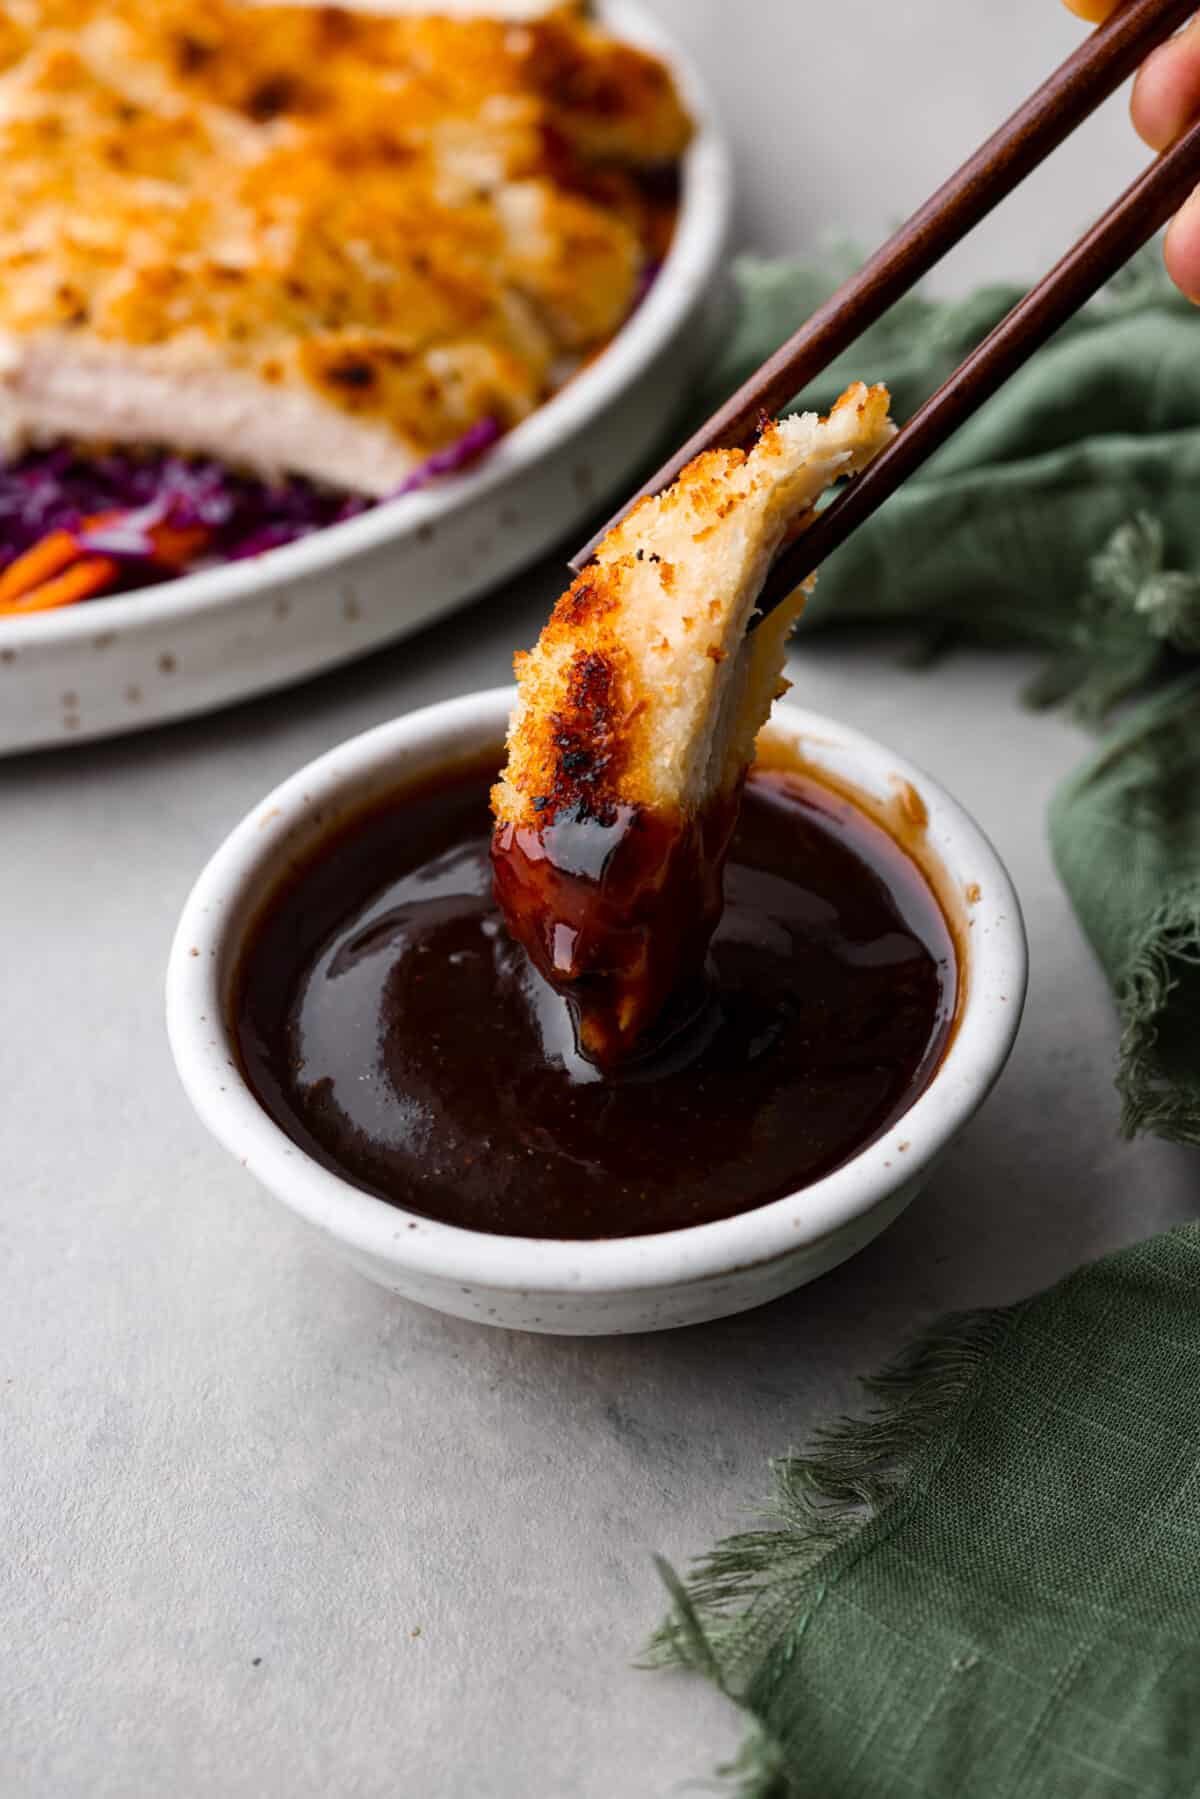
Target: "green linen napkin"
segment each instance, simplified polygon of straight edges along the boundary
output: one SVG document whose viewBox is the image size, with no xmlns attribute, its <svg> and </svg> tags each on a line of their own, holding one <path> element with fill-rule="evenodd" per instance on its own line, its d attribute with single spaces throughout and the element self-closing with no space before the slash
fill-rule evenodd
<svg viewBox="0 0 1200 1799">
<path fill-rule="evenodd" d="M 751 1713 L 755 1726 L 732 1776 L 746 1799 L 1194 1799 L 1200 1784 L 1200 1226 L 1190 1225 L 1079 1271 L 1046 1293 L 1013 1307 L 949 1320 L 872 1387 L 882 1404 L 867 1420 L 828 1429 L 808 1454 L 776 1465 L 775 1527 L 718 1546 L 685 1589 L 664 1566 L 676 1608 L 658 1643 L 658 1658 L 701 1670 Z"/>
<path fill-rule="evenodd" d="M 1200 1142 L 1200 670 L 1172 684 L 1139 706 L 1060 789 L 1051 807 L 1050 836 L 1056 863 L 1083 925 L 1113 983 L 1122 1025 L 1119 1080 L 1125 1130 L 1146 1129 L 1181 1141 Z"/>
<path fill-rule="evenodd" d="M 805 627 L 848 620 L 912 621 L 930 647 L 950 633 L 1041 643 L 1050 651 L 1049 665 L 1026 698 L 1041 704 L 1070 698 L 1080 718 L 1095 724 L 1140 687 L 1152 688 L 1200 647 L 1200 315 L 1171 288 L 1153 251 L 1135 262 L 1106 295 L 1074 319 L 822 569 Z M 1200 1033 L 1195 1030 L 1200 941 L 1200 694 L 1186 680 L 1146 703 L 1055 800 L 1051 832 L 1058 868 L 1111 982 L 1122 1021 L 1120 1087 L 1124 1127 L 1200 1143 Z M 1020 290 L 991 286 L 955 303 L 911 295 L 858 341 L 800 401 L 826 407 L 851 378 L 887 381 L 898 419 L 908 415 L 1015 302 Z M 702 417 L 831 291 L 841 271 L 746 260 L 736 267 L 738 306 L 732 331 L 701 404 Z"/>
<path fill-rule="evenodd" d="M 1088 1267 L 1033 1301 L 945 1322 L 871 1387 L 881 1405 L 871 1417 L 824 1431 L 809 1454 L 778 1463 L 772 1528 L 730 1539 L 699 1563 L 686 1585 L 660 1563 L 674 1606 L 654 1657 L 702 1671 L 751 1713 L 754 1728 L 732 1776 L 747 1799 L 1196 1799 L 1200 1773 L 1200 1224 Z M 1200 1144 L 1200 317 L 1171 290 L 1155 261 L 1140 259 L 1113 290 L 1072 322 L 824 568 L 804 628 L 842 620 L 911 621 L 929 649 L 951 634 L 1042 643 L 1050 655 L 1030 702 L 1070 700 L 1081 720 L 1099 726 L 1122 703 L 1123 714 L 1054 798 L 1049 825 L 1055 862 L 1112 987 L 1122 1025 L 1118 1079 L 1124 1127 Z M 1017 292 L 993 286 L 957 304 L 906 299 L 801 399 L 823 407 L 853 377 L 887 380 L 903 419 L 1013 303 Z M 748 262 L 738 267 L 739 314 L 703 406 L 706 413 L 834 287 L 837 271 Z"/>
</svg>

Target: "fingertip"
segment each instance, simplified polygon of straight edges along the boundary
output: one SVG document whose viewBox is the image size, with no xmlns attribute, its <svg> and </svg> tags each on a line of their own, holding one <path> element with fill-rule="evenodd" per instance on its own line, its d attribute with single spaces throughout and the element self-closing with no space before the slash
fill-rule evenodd
<svg viewBox="0 0 1200 1799">
<path fill-rule="evenodd" d="M 1137 74 L 1131 95 L 1130 110 L 1135 129 L 1146 143 L 1157 151 L 1165 149 L 1191 121 L 1200 105 L 1200 26 L 1194 23 L 1152 52 Z"/>
<path fill-rule="evenodd" d="M 1172 280 L 1190 301 L 1200 306 L 1200 189 L 1196 189 L 1169 226 L 1165 242 L 1164 254 L 1167 270 Z"/>
<path fill-rule="evenodd" d="M 1130 97 L 1130 115 L 1136 132 L 1150 148 L 1159 151 L 1169 144 L 1174 133 L 1172 128 L 1179 111 L 1175 92 L 1177 85 L 1171 45 L 1166 44 L 1154 51 L 1138 71 Z"/>
</svg>

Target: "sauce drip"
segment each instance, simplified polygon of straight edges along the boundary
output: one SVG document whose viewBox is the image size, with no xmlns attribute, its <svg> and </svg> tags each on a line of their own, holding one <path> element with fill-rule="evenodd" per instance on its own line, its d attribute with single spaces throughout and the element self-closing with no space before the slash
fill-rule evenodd
<svg viewBox="0 0 1200 1799">
<path fill-rule="evenodd" d="M 622 806 L 607 820 L 570 811 L 534 828 L 502 824 L 491 841 L 495 894 L 509 932 L 524 948 L 541 975 L 567 998 L 581 1051 L 603 1071 L 612 1071 L 642 1047 L 649 1030 L 671 1026 L 662 1016 L 674 994 L 697 979 L 722 910 L 722 875 L 737 811 L 737 795 L 730 795 L 696 819 Z"/>
<path fill-rule="evenodd" d="M 713 937 L 705 977 L 665 1018 L 653 1053 L 624 1063 L 607 1078 L 577 1053 L 569 1009 L 507 934 L 492 894 L 487 765 L 452 769 L 334 833 L 268 905 L 245 954 L 234 1000 L 237 1035 L 248 1079 L 267 1110 L 310 1155 L 381 1198 L 460 1226 L 505 1234 L 583 1239 L 672 1229 L 731 1216 L 796 1190 L 842 1163 L 896 1120 L 929 1081 L 948 1039 L 955 1007 L 956 957 L 948 925 L 923 873 L 878 824 L 805 773 L 752 770 L 726 864 L 726 909 Z"/>
</svg>

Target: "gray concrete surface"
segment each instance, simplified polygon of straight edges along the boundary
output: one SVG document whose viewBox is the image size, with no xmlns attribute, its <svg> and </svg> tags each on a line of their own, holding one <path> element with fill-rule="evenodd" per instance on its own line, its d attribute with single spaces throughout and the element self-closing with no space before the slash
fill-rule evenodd
<svg viewBox="0 0 1200 1799">
<path fill-rule="evenodd" d="M 206 1138 L 178 1091 L 163 1035 L 160 976 L 179 905 L 205 856 L 260 793 L 312 755 L 400 710 L 504 677 L 510 649 L 533 636 L 557 577 L 543 570 L 393 653 L 276 698 L 140 739 L 0 764 L 0 1105 L 3 1114 L 0 1249 L 0 1790 L 11 1799 L 286 1795 L 295 1799 L 633 1799 L 679 1792 L 737 1742 L 738 1719 L 700 1684 L 630 1667 L 661 1606 L 649 1554 L 684 1558 L 742 1520 L 765 1489 L 767 1459 L 850 1398 L 852 1384 L 941 1309 L 1015 1298 L 1091 1255 L 1197 1211 L 1196 1158 L 1116 1138 L 1111 1005 L 1050 868 L 1042 827 L 1047 796 L 1086 746 L 1065 721 L 1022 715 L 1013 698 L 1030 658 L 957 654 L 933 674 L 906 673 L 878 639 L 811 642 L 794 659 L 800 697 L 891 742 L 950 785 L 992 835 L 1021 889 L 1032 938 L 1032 983 L 1025 1028 L 1004 1082 L 910 1214 L 855 1262 L 793 1298 L 738 1320 L 663 1337 L 580 1343 L 495 1334 L 403 1306 L 331 1261 Z M 840 230 L 868 238 L 917 198 L 1073 37 L 1049 0 L 879 6 L 876 1 L 660 0 L 738 121 L 747 232 L 774 249 Z M 1138 159 L 1112 114 L 1036 197 L 1021 201 L 949 279 L 1043 263 Z"/>
</svg>

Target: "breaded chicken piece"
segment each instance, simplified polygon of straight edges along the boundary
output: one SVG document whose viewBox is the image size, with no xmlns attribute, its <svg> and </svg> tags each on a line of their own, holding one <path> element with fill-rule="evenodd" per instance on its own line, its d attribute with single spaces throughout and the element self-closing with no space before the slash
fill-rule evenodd
<svg viewBox="0 0 1200 1799">
<path fill-rule="evenodd" d="M 682 154 L 691 128 L 667 69 L 646 53 L 615 43 L 569 10 L 527 23 L 219 0 L 11 0 L 0 18 L 0 454 L 57 438 L 153 445 L 212 454 L 267 476 L 293 471 L 377 497 L 394 490 L 414 467 L 490 418 L 503 430 L 525 417 L 623 325 L 660 243 L 663 213 L 642 173 Z"/>
<path fill-rule="evenodd" d="M 698 457 L 664 494 L 643 500 L 601 543 L 595 560 L 560 599 L 533 652 L 516 657 L 518 695 L 509 729 L 507 766 L 493 791 L 495 888 L 508 925 L 544 976 L 575 1001 L 581 1046 L 598 1064 L 612 1065 L 636 1047 L 676 989 L 699 971 L 721 910 L 721 875 L 746 770 L 774 699 L 788 688 L 782 677 L 786 641 L 806 597 L 800 589 L 748 635 L 759 590 L 780 547 L 833 482 L 862 468 L 893 435 L 887 389 L 856 384 L 844 393 L 827 419 L 805 413 L 766 427 L 751 451 L 719 450 Z"/>
</svg>

